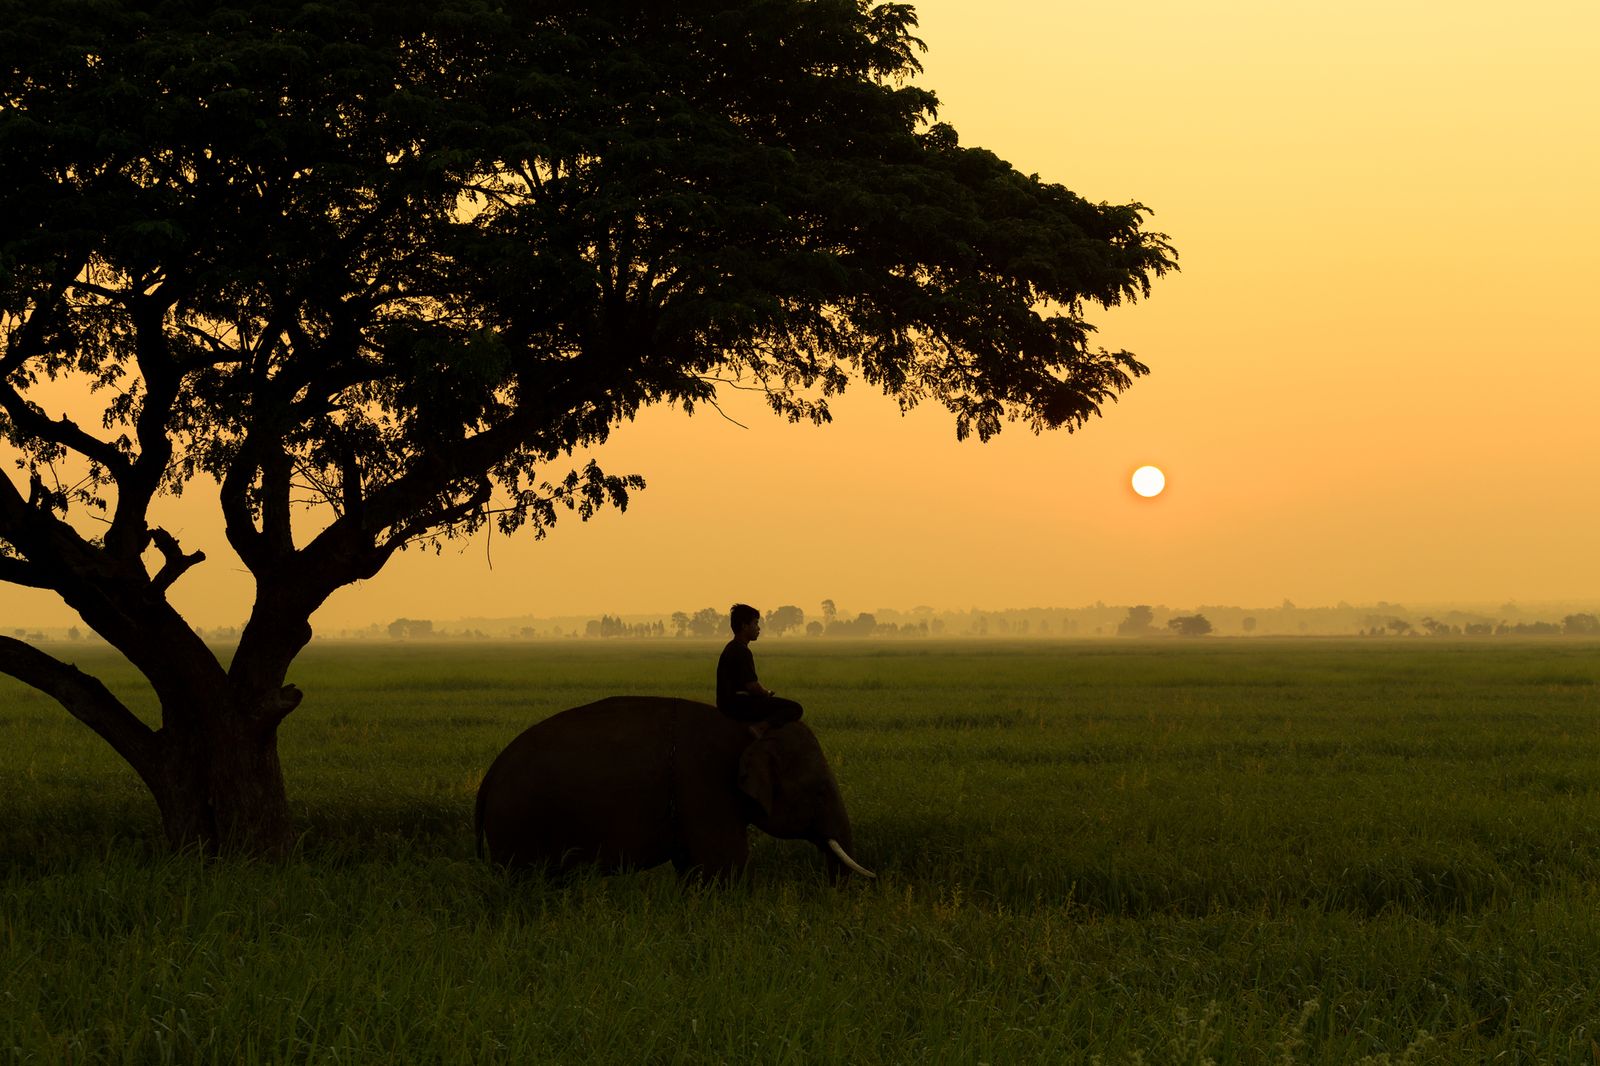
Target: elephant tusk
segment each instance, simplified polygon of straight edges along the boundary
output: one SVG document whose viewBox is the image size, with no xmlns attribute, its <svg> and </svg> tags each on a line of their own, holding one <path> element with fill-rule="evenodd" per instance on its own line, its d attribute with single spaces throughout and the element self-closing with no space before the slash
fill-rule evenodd
<svg viewBox="0 0 1600 1066">
<path fill-rule="evenodd" d="M 853 871 L 868 878 L 876 878 L 875 873 L 866 869 L 857 863 L 842 847 L 834 838 L 828 838 L 828 847 L 838 859 Z"/>
</svg>

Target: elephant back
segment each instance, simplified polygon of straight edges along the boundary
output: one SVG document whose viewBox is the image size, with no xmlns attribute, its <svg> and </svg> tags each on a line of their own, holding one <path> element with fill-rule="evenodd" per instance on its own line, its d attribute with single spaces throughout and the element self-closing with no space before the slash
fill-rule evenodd
<svg viewBox="0 0 1600 1066">
<path fill-rule="evenodd" d="M 660 697 L 616 696 L 559 712 L 532 725 L 511 741 L 490 767 L 486 782 L 504 771 L 525 779 L 537 770 L 543 776 L 563 777 L 562 766 L 570 765 L 590 781 L 599 776 L 624 776 L 637 780 L 659 764 L 673 734 L 680 728 L 693 733 L 708 715 L 717 716 L 716 708 L 689 700 Z"/>
<path fill-rule="evenodd" d="M 533 725 L 516 737 L 492 763 L 479 790 L 479 828 L 492 859 L 513 864 L 554 859 L 575 848 L 592 854 L 595 842 L 602 843 L 601 853 L 614 853 L 639 866 L 666 859 L 653 853 L 670 834 L 668 826 L 654 824 L 666 818 L 674 785 L 673 761 L 681 761 L 679 749 L 701 751 L 708 739 L 745 731 L 707 704 L 675 698 L 618 696 L 562 711 Z"/>
</svg>

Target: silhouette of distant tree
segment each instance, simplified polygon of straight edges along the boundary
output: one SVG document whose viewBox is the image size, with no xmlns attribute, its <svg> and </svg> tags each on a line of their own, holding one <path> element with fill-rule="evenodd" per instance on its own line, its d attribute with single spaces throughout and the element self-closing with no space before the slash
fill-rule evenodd
<svg viewBox="0 0 1600 1066">
<path fill-rule="evenodd" d="M 1155 632 L 1153 624 L 1153 609 L 1147 605 L 1129 607 L 1127 617 L 1117 625 L 1117 636 L 1143 636 Z"/>
<path fill-rule="evenodd" d="M 1257 626 L 1257 619 L 1252 616 L 1246 616 L 1241 621 L 1241 626 L 1244 633 L 1249 634 L 1253 633 Z"/>
<path fill-rule="evenodd" d="M 822 616 L 822 620 L 825 628 L 833 625 L 837 617 L 837 609 L 833 599 L 824 599 L 820 605 Z"/>
<path fill-rule="evenodd" d="M 825 628 L 822 622 L 813 620 L 805 625 L 805 632 L 808 637 L 819 637 L 824 634 Z"/>
<path fill-rule="evenodd" d="M 919 70 L 909 5 L 799 0 L 502 4 L 481 0 L 265 0 L 247 5 L 0 0 L 0 435 L 22 467 L 0 480 L 0 581 L 52 590 L 150 680 L 162 722 L 150 727 L 105 685 L 20 639 L 0 639 L 0 669 L 52 695 L 117 750 L 152 791 L 170 842 L 281 855 L 293 840 L 276 732 L 302 698 L 286 675 L 312 634 L 309 618 L 335 591 L 376 575 L 397 550 L 497 527 L 541 536 L 564 508 L 586 517 L 643 485 L 570 458 L 652 403 L 706 404 L 723 381 L 753 382 L 780 416 L 826 422 L 829 400 L 856 374 L 906 404 L 932 398 L 953 413 L 956 436 L 990 438 L 1008 420 L 1073 431 L 1147 371 L 1131 354 L 1094 347 L 1083 309 L 1144 296 L 1175 259 L 1138 204 L 1100 205 L 1020 172 L 937 122 L 934 95 L 906 80 Z M 219 659 L 173 606 L 167 594 L 206 554 L 152 523 L 152 500 L 189 482 L 215 483 L 228 541 L 255 581 L 255 601 L 236 648 Z M 59 390 L 63 378 L 83 399 L 59 417 Z"/>
<path fill-rule="evenodd" d="M 799 607 L 791 605 L 783 605 L 767 613 L 765 621 L 767 627 L 773 635 L 780 636 L 792 629 L 799 628 L 804 625 L 805 619 L 804 613 Z"/>
<path fill-rule="evenodd" d="M 689 621 L 690 634 L 698 638 L 712 638 L 729 633 L 727 612 L 721 611 L 714 608 L 703 608 L 696 612 Z"/>
<path fill-rule="evenodd" d="M 1589 635 L 1600 634 L 1600 617 L 1590 613 L 1575 613 L 1564 617 L 1562 623 L 1562 632 L 1568 635 Z"/>
<path fill-rule="evenodd" d="M 1564 632 L 1562 625 L 1553 622 L 1536 621 L 1513 624 L 1501 623 L 1496 630 L 1497 635 L 1513 635 L 1524 636 L 1528 635 L 1543 636 L 1556 635 Z"/>
<path fill-rule="evenodd" d="M 604 638 L 627 637 L 650 637 L 664 635 L 665 629 L 663 622 L 643 622 L 631 624 L 625 622 L 621 616 L 602 615 L 602 618 L 588 620 L 585 627 L 585 636 Z"/>
<path fill-rule="evenodd" d="M 1168 620 L 1167 627 L 1180 636 L 1193 637 L 1203 636 L 1212 632 L 1213 628 L 1211 623 L 1203 615 L 1197 614 L 1190 616 L 1176 616 Z"/>
<path fill-rule="evenodd" d="M 872 635 L 878 628 L 876 616 L 870 613 L 862 612 L 853 620 L 837 620 L 825 626 L 825 635 L 832 637 L 862 637 Z"/>
<path fill-rule="evenodd" d="M 669 616 L 674 629 L 674 635 L 678 637 L 683 637 L 687 635 L 688 630 L 691 620 L 690 615 L 682 611 L 678 611 Z"/>
</svg>

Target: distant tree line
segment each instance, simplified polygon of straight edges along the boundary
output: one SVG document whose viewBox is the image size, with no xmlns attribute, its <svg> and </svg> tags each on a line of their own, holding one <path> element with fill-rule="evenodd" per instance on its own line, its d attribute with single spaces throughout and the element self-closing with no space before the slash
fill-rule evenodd
<svg viewBox="0 0 1600 1066">
<path fill-rule="evenodd" d="M 1363 636 L 1408 635 L 1451 636 L 1600 636 L 1600 617 L 1592 613 L 1574 613 L 1564 616 L 1560 623 L 1541 621 L 1511 623 L 1469 622 L 1458 624 L 1447 623 L 1426 615 L 1415 626 L 1409 621 L 1397 617 L 1376 621 L 1360 631 Z"/>
<path fill-rule="evenodd" d="M 1573 613 L 1565 616 L 1560 623 L 1541 621 L 1510 623 L 1469 622 L 1454 624 L 1425 615 L 1417 624 L 1396 616 L 1381 618 L 1372 615 L 1358 633 L 1364 636 L 1406 636 L 1410 635 L 1447 636 L 1591 636 L 1600 635 L 1600 617 L 1592 613 Z M 1128 608 L 1127 615 L 1116 627 L 1117 636 L 1138 637 L 1155 635 L 1161 632 L 1154 623 L 1154 611 L 1148 604 Z M 1213 624 L 1202 614 L 1176 615 L 1166 620 L 1166 628 L 1178 636 L 1203 636 L 1213 632 Z M 1248 635 L 1256 629 L 1256 620 L 1252 615 L 1240 620 L 1240 630 Z"/>
<path fill-rule="evenodd" d="M 489 640 L 489 635 L 478 629 L 469 629 L 457 631 L 448 631 L 436 629 L 432 620 L 400 618 L 390 623 L 385 629 L 390 639 L 445 640 Z"/>
<path fill-rule="evenodd" d="M 589 620 L 586 624 L 584 633 L 585 637 L 659 637 L 665 635 L 665 623 L 661 621 L 630 624 L 626 623 L 618 616 L 603 615 L 600 619 Z"/>
<path fill-rule="evenodd" d="M 1170 614 L 1146 604 L 1129 607 L 1121 621 L 1088 629 L 1072 617 L 1034 617 L 1048 612 L 970 612 L 965 627 L 953 630 L 945 618 L 933 617 L 932 609 L 920 609 L 922 617 L 885 621 L 872 612 L 858 612 L 853 618 L 840 613 L 833 600 L 823 600 L 819 616 L 810 619 L 801 607 L 789 603 L 767 611 L 763 617 L 763 633 L 770 638 L 802 633 L 808 637 L 853 638 L 966 636 L 1012 638 L 1091 635 L 1204 637 L 1218 630 L 1206 613 Z M 1560 621 L 1445 621 L 1428 614 L 1415 622 L 1397 615 L 1368 614 L 1355 631 L 1360 636 L 1466 636 L 1600 636 L 1600 617 L 1593 613 L 1569 613 Z M 627 622 L 619 615 L 602 614 L 572 632 L 590 638 L 725 638 L 729 633 L 726 609 L 707 607 L 692 611 L 675 611 L 666 619 Z M 389 637 L 396 639 L 488 638 L 478 630 L 448 634 L 435 630 L 430 620 L 399 618 L 387 626 Z M 1239 616 L 1236 609 L 1222 609 L 1233 612 L 1230 631 L 1250 635 L 1259 629 L 1256 615 Z M 526 639 L 539 635 L 526 625 L 511 634 Z M 1268 634 L 1283 632 L 1281 625 Z M 559 626 L 550 635 L 562 635 Z M 1294 611 L 1293 604 L 1280 610 Z"/>
<path fill-rule="evenodd" d="M 1127 617 L 1117 625 L 1116 635 L 1137 637 L 1155 635 L 1161 631 L 1154 625 L 1154 610 L 1148 605 L 1138 605 L 1128 609 Z M 1205 636 L 1213 631 L 1212 623 L 1202 614 L 1197 613 L 1192 615 L 1176 615 L 1166 621 L 1166 628 L 1176 635 L 1188 637 Z M 1254 628 L 1254 619 L 1247 619 L 1249 630 Z"/>
<path fill-rule="evenodd" d="M 898 636 L 921 637 L 942 635 L 946 626 L 942 620 L 930 619 L 903 622 L 880 622 L 873 613 L 861 612 L 853 618 L 842 617 L 831 599 L 821 603 L 821 618 L 809 620 L 801 607 L 789 604 L 766 611 L 763 616 L 763 633 L 770 638 L 802 633 L 809 637 L 865 637 Z M 675 611 L 664 621 L 627 624 L 619 617 L 604 615 L 585 624 L 584 635 L 588 637 L 662 637 L 712 639 L 729 636 L 728 610 L 707 607 L 694 611 Z M 1027 633 L 1025 624 L 1020 632 Z"/>
<path fill-rule="evenodd" d="M 818 617 L 809 617 L 801 607 L 789 603 L 764 612 L 763 633 L 770 638 L 797 635 L 834 638 L 931 637 L 947 636 L 1015 638 L 1092 635 L 1204 637 L 1219 630 L 1206 612 L 1174 613 L 1145 604 L 1126 608 L 1125 617 L 1113 624 L 1087 625 L 1081 619 L 1046 610 L 967 612 L 964 625 L 951 626 L 951 618 L 935 617 L 931 608 L 919 608 L 911 618 L 894 611 L 895 620 L 882 620 L 876 612 L 858 612 L 852 618 L 839 611 L 833 600 L 823 600 Z M 1354 630 L 1356 635 L 1389 637 L 1600 636 L 1600 616 L 1586 611 L 1566 614 L 1559 622 L 1466 620 L 1457 615 L 1453 621 L 1425 615 L 1415 622 L 1398 614 L 1366 614 Z M 726 638 L 729 632 L 726 609 L 707 607 L 694 611 L 675 611 L 666 619 L 629 621 L 607 613 L 573 628 L 572 634 L 592 638 Z M 428 620 L 400 618 L 386 626 L 392 639 L 490 639 L 479 630 L 445 633 Z M 1241 615 L 1237 608 L 1206 608 L 1223 612 L 1227 619 L 1225 632 L 1252 635 L 1260 629 L 1256 615 Z M 1283 608 L 1265 613 L 1272 617 L 1320 613 L 1326 609 L 1299 610 L 1286 602 Z M 541 634 L 525 625 L 508 635 L 528 640 Z M 1286 629 L 1280 621 L 1266 629 L 1267 635 L 1283 635 Z M 238 631 L 219 630 L 213 635 L 223 640 Z M 1079 613 L 1103 613 L 1108 609 L 1098 605 Z M 1320 627 L 1315 632 L 1338 636 L 1339 630 Z M 1308 633 L 1307 623 L 1301 621 L 1297 631 Z M 562 636 L 559 625 L 546 635 Z"/>
</svg>

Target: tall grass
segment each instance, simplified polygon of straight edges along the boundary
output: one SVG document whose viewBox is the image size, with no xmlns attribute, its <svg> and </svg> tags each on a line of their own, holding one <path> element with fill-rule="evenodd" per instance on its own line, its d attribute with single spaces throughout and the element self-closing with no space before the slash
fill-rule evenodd
<svg viewBox="0 0 1600 1066">
<path fill-rule="evenodd" d="M 680 886 L 667 870 L 563 882 L 508 878 L 472 859 L 471 801 L 482 772 L 507 740 L 543 715 L 615 692 L 708 696 L 716 646 L 686 642 L 496 646 L 313 646 L 296 667 L 308 699 L 284 727 L 281 750 L 302 836 L 295 861 L 279 865 L 163 854 L 153 806 L 130 771 L 64 712 L 19 686 L 0 684 L 0 779 L 8 809 L 0 829 L 0 1056 L 19 1062 L 1195 1062 L 1593 1062 L 1600 1011 L 1600 648 L 1583 643 L 1415 642 L 762 643 L 763 681 L 803 701 L 841 780 L 873 883 L 829 888 L 812 848 L 755 835 L 751 877 L 724 891 Z M 99 651 L 78 656 L 145 716 L 154 710 L 134 675 Z"/>
</svg>

